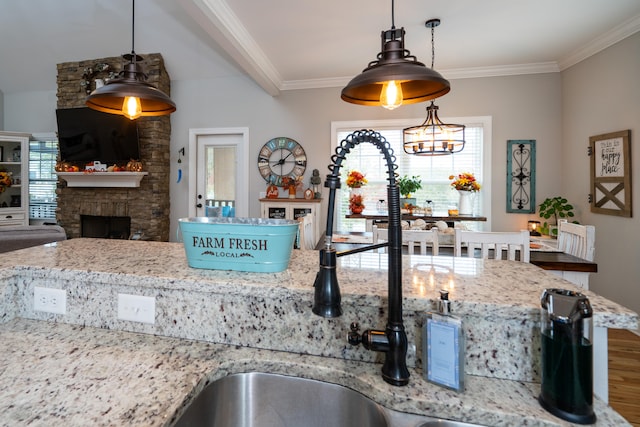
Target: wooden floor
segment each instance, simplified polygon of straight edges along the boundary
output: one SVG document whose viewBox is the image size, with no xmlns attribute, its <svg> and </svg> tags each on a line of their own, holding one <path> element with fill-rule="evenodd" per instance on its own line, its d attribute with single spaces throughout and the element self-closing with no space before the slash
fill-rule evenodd
<svg viewBox="0 0 640 427">
<path fill-rule="evenodd" d="M 640 427 L 640 336 L 626 330 L 609 329 L 608 333 L 609 367 L 609 404 L 635 427 Z"/>
</svg>

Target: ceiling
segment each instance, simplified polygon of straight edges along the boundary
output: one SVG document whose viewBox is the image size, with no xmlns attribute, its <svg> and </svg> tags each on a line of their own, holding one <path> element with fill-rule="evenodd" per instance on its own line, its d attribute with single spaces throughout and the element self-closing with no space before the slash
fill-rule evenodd
<svg viewBox="0 0 640 427">
<path fill-rule="evenodd" d="M 247 74 L 272 96 L 289 89 L 344 86 L 352 77 L 361 72 L 380 50 L 380 33 L 392 26 L 391 0 L 268 0 L 137 0 L 135 15 L 135 51 L 139 53 L 157 52 L 162 54 L 172 80 L 214 79 Z M 405 47 L 423 63 L 431 65 L 431 32 L 423 25 L 428 18 L 439 18 L 443 23 L 435 29 L 435 68 L 447 79 L 561 71 L 640 30 L 640 0 L 547 0 L 525 1 L 501 0 L 397 0 L 395 4 L 395 26 L 406 29 Z M 130 51 L 132 44 L 131 0 L 0 0 L 0 90 L 5 94 L 56 89 L 56 63 L 121 55 Z"/>
</svg>

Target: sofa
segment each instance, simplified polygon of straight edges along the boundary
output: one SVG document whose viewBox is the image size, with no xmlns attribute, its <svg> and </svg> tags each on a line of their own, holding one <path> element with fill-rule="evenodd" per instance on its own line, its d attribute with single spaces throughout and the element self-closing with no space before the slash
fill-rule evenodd
<svg viewBox="0 0 640 427">
<path fill-rule="evenodd" d="M 57 225 L 35 225 L 31 226 L 4 226 L 0 227 L 0 253 L 16 250 L 58 241 L 66 240 L 66 234 L 64 229 Z"/>
</svg>

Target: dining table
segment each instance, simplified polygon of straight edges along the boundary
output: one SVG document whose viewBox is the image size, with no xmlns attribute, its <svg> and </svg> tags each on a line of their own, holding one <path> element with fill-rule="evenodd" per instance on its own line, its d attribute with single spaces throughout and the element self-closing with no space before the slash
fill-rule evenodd
<svg viewBox="0 0 640 427">
<path fill-rule="evenodd" d="M 419 211 L 414 213 L 404 212 L 401 213 L 401 219 L 405 221 L 414 221 L 420 219 L 426 222 L 433 222 L 442 221 L 446 222 L 448 226 L 453 228 L 455 223 L 465 221 L 486 222 L 487 218 L 483 216 L 469 215 L 450 215 L 444 212 L 439 213 L 435 211 L 433 215 L 426 215 Z M 362 219 L 366 220 L 366 224 L 365 228 L 368 232 L 372 230 L 372 224 L 376 222 L 386 222 L 388 219 L 388 213 L 375 210 L 365 210 L 361 213 L 357 214 L 349 214 L 345 215 L 345 218 L 350 219 Z"/>
<path fill-rule="evenodd" d="M 532 237 L 530 244 L 530 263 L 548 271 L 557 272 L 568 272 L 589 274 L 590 273 L 597 273 L 598 267 L 596 262 L 583 259 L 560 251 L 557 247 L 557 240 L 552 238 L 540 238 Z M 332 239 L 334 247 L 338 252 L 356 249 L 363 249 L 372 244 L 372 232 L 368 231 L 361 232 L 357 231 L 352 231 L 348 232 L 334 232 Z M 445 246 L 440 248 L 440 255 L 453 255 L 453 249 Z M 323 234 L 319 240 L 316 249 L 324 248 L 325 242 L 325 235 Z"/>
</svg>

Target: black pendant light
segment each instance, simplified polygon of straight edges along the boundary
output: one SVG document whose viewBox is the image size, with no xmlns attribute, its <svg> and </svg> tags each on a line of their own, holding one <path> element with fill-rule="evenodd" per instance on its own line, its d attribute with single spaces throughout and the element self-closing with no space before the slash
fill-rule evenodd
<svg viewBox="0 0 640 427">
<path fill-rule="evenodd" d="M 448 124 L 441 121 L 438 116 L 438 108 L 432 100 L 430 104 L 427 108 L 427 117 L 422 125 L 410 127 L 403 130 L 403 143 L 404 151 L 409 154 L 430 156 L 439 155 L 446 155 L 456 153 L 463 150 L 465 143 L 465 126 L 460 124 Z M 440 19 L 431 19 L 425 22 L 426 27 L 431 29 L 432 59 L 432 69 L 434 65 L 434 28 L 440 24 Z"/>
<path fill-rule="evenodd" d="M 393 109 L 403 104 L 409 104 L 427 101 L 437 98 L 449 92 L 450 83 L 437 72 L 427 67 L 408 51 L 404 46 L 404 28 L 396 29 L 394 21 L 394 0 L 392 0 L 392 29 L 381 32 L 381 52 L 377 54 L 377 59 L 369 63 L 362 73 L 352 79 L 346 87 L 342 90 L 341 97 L 344 101 L 355 104 L 371 106 L 382 106 L 388 109 Z"/>
<path fill-rule="evenodd" d="M 90 108 L 107 113 L 123 115 L 133 120 L 141 116 L 161 116 L 170 114 L 177 110 L 175 104 L 165 93 L 146 82 L 147 76 L 138 62 L 144 59 L 135 53 L 134 46 L 135 12 L 135 0 L 132 0 L 133 7 L 132 16 L 132 49 L 131 54 L 126 54 L 122 57 L 129 62 L 120 73 L 118 77 L 111 80 L 103 86 L 93 91 L 86 99 L 86 105 Z"/>
</svg>

